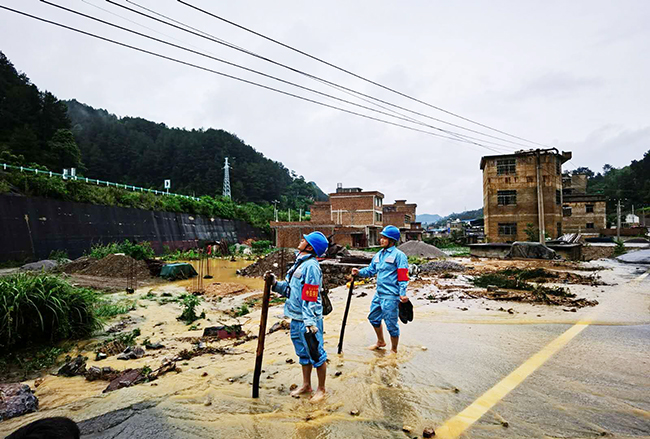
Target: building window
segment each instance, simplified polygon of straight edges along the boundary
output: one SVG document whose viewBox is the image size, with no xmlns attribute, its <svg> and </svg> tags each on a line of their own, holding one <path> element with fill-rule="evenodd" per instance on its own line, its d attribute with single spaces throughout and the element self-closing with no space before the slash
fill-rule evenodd
<svg viewBox="0 0 650 439">
<path fill-rule="evenodd" d="M 527 183 L 533 183 L 534 179 L 532 178 L 534 177 L 528 176 L 525 178 L 527 179 Z"/>
<path fill-rule="evenodd" d="M 594 228 L 594 223 L 587 223 L 586 226 L 587 229 L 594 229 L 595 227 Z"/>
<path fill-rule="evenodd" d="M 509 177 L 505 177 L 505 183 L 507 184 L 511 183 L 511 178 Z"/>
<path fill-rule="evenodd" d="M 378 208 L 379 207 L 382 205 L 382 199 L 379 197 L 375 197 L 375 204 Z"/>
<path fill-rule="evenodd" d="M 563 217 L 568 217 L 572 216 L 572 208 L 568 206 L 563 206 Z"/>
<path fill-rule="evenodd" d="M 588 205 L 585 205 L 586 211 L 586 213 L 593 213 L 594 211 L 594 205 L 590 204 L 586 204 Z"/>
<path fill-rule="evenodd" d="M 556 190 L 556 205 L 560 205 L 561 203 L 561 192 L 560 190 Z"/>
<path fill-rule="evenodd" d="M 375 212 L 375 221 L 378 222 L 382 222 L 382 214 L 377 212 Z"/>
<path fill-rule="evenodd" d="M 517 234 L 517 223 L 500 223 L 498 224 L 499 230 L 499 235 L 502 236 L 516 236 Z"/>
<path fill-rule="evenodd" d="M 404 218 L 405 225 L 406 224 L 410 224 L 411 220 L 411 217 L 409 215 L 405 215 Z"/>
<path fill-rule="evenodd" d="M 515 157 L 510 159 L 497 159 L 497 175 L 501 175 L 516 174 L 516 161 Z"/>
<path fill-rule="evenodd" d="M 516 205 L 516 190 L 506 190 L 504 191 L 498 191 L 497 193 L 497 197 L 498 205 Z"/>
</svg>

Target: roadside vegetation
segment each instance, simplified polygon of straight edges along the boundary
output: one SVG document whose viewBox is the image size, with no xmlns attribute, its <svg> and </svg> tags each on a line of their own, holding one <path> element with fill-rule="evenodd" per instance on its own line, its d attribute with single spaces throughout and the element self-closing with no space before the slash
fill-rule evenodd
<svg viewBox="0 0 650 439">
<path fill-rule="evenodd" d="M 89 256 L 90 256 L 96 259 L 101 259 L 111 254 L 122 253 L 137 260 L 152 259 L 155 255 L 150 243 L 146 241 L 134 244 L 127 240 L 122 243 L 97 244 L 91 247 Z"/>
<path fill-rule="evenodd" d="M 95 306 L 99 300 L 99 294 L 87 288 L 76 288 L 63 279 L 55 275 L 19 273 L 0 278 L 0 349 L 8 351 L 18 346 L 25 346 L 31 344 L 52 344 L 62 340 L 79 338 L 87 336 L 100 327 L 101 322 L 95 311 Z"/>
</svg>

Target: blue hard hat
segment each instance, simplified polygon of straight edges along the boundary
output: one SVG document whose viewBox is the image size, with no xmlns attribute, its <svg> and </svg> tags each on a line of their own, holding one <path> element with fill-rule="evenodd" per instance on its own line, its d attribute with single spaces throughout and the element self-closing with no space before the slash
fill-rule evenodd
<svg viewBox="0 0 650 439">
<path fill-rule="evenodd" d="M 329 246 L 329 242 L 325 235 L 319 231 L 315 231 L 307 235 L 303 235 L 304 238 L 313 249 L 317 256 L 322 256 L 327 250 Z"/>
<path fill-rule="evenodd" d="M 379 233 L 384 236 L 397 242 L 399 242 L 400 238 L 400 232 L 398 228 L 392 225 L 388 225 Z"/>
</svg>

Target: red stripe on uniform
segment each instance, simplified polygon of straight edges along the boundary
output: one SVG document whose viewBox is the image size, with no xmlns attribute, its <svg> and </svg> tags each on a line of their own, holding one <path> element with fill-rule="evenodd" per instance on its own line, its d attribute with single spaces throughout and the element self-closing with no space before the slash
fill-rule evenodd
<svg viewBox="0 0 650 439">
<path fill-rule="evenodd" d="M 398 267 L 397 272 L 398 281 L 409 281 L 408 270 L 408 268 L 399 268 Z"/>
<path fill-rule="evenodd" d="M 319 286 L 317 285 L 310 284 L 306 284 L 303 286 L 302 293 L 302 300 L 313 302 L 316 302 L 318 298 Z"/>
</svg>

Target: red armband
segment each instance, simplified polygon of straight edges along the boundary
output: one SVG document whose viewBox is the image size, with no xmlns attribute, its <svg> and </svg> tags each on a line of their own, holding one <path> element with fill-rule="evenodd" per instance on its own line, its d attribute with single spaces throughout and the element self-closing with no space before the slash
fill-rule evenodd
<svg viewBox="0 0 650 439">
<path fill-rule="evenodd" d="M 302 300 L 303 300 L 311 302 L 316 302 L 318 298 L 319 286 L 310 284 L 306 284 L 303 286 L 302 293 Z"/>
<path fill-rule="evenodd" d="M 398 268 L 397 271 L 397 275 L 398 281 L 409 281 L 408 270 L 408 268 Z"/>
</svg>

